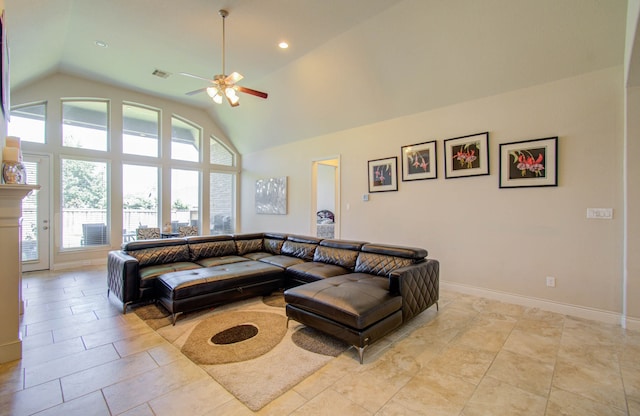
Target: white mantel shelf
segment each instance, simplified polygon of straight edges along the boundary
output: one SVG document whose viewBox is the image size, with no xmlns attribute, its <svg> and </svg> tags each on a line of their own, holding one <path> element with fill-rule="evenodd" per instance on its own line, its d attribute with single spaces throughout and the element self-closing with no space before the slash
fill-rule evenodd
<svg viewBox="0 0 640 416">
<path fill-rule="evenodd" d="M 22 199 L 35 190 L 41 189 L 39 185 L 0 184 L 0 262 L 1 266 L 0 271 L 0 318 L 0 363 L 21 359 L 22 353 L 22 342 L 19 328 L 20 320 L 20 308 L 22 303 L 21 288 L 21 235 Z"/>
<path fill-rule="evenodd" d="M 10 184 L 0 184 L 0 197 L 4 198 L 6 197 L 10 198 L 13 197 L 22 199 L 23 198 L 33 191 L 40 189 L 39 185 Z"/>
</svg>

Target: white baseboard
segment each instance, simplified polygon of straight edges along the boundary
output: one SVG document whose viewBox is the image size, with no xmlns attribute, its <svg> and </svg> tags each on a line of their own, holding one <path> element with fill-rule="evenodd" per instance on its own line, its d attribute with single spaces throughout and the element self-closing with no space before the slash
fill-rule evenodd
<svg viewBox="0 0 640 416">
<path fill-rule="evenodd" d="M 627 329 L 636 331 L 640 331 L 640 319 L 636 318 L 623 317 L 621 320 L 621 325 Z"/>
<path fill-rule="evenodd" d="M 107 263 L 107 259 L 105 255 L 105 258 L 87 260 L 59 263 L 54 264 L 52 270 L 56 271 L 59 270 L 74 269 L 78 269 L 83 267 L 94 266 L 105 266 Z"/>
<path fill-rule="evenodd" d="M 503 292 L 457 283 L 440 281 L 440 287 L 443 289 L 500 301 L 530 307 L 536 307 L 545 310 L 566 315 L 622 326 L 628 329 L 640 329 L 640 320 L 637 319 L 625 318 L 619 313 L 592 308 L 562 303 Z"/>
</svg>

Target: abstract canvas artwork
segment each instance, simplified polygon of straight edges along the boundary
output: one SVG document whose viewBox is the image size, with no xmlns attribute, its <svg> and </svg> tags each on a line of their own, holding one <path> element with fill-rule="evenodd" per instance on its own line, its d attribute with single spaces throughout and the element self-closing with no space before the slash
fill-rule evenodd
<svg viewBox="0 0 640 416">
<path fill-rule="evenodd" d="M 255 199 L 256 211 L 257 214 L 262 214 L 287 215 L 287 177 L 280 177 L 276 178 L 261 179 L 256 181 Z"/>
</svg>

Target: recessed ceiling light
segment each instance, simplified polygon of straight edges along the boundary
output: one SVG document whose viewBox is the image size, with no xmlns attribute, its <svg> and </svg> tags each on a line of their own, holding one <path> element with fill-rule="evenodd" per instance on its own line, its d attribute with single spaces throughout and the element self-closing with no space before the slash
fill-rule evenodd
<svg viewBox="0 0 640 416">
<path fill-rule="evenodd" d="M 278 44 L 279 48 L 283 49 L 287 49 L 289 46 L 289 44 L 287 42 L 283 41 Z"/>
<path fill-rule="evenodd" d="M 108 45 L 105 41 L 97 40 L 94 42 L 96 46 L 103 48 L 107 48 L 108 46 Z"/>
</svg>

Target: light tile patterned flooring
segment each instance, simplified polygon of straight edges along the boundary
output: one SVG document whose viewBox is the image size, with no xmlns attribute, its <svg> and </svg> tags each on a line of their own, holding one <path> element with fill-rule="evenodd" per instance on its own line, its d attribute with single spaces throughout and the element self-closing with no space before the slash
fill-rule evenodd
<svg viewBox="0 0 640 416">
<path fill-rule="evenodd" d="M 262 409 L 258 414 L 289 415 L 582 415 L 640 415 L 640 333 L 600 323 L 451 292 L 442 292 L 439 313 L 433 307 L 367 350 L 364 366 L 358 364 L 356 351 L 351 349 Z M 21 322 L 23 335 L 23 360 L 0 365 L 0 414 L 5 415 L 241 415 L 253 413 L 132 313 L 122 315 L 120 302 L 106 297 L 106 273 L 104 268 L 84 270 L 24 274 L 23 282 L 26 310 Z"/>
</svg>

